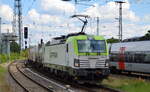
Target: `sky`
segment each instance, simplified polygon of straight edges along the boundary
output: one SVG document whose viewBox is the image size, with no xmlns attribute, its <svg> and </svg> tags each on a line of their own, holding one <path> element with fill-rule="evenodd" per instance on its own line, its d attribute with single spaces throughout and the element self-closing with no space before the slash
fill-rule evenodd
<svg viewBox="0 0 150 92">
<path fill-rule="evenodd" d="M 70 1 L 52 0 L 22 0 L 22 16 L 23 26 L 27 26 L 29 29 L 29 37 L 28 42 L 29 40 L 30 44 L 35 45 L 40 42 L 41 37 L 44 41 L 45 42 L 49 40 L 50 40 L 54 37 L 62 35 L 67 35 L 65 34 L 76 32 L 80 32 L 82 24 L 81 21 L 80 21 L 75 18 L 73 18 L 69 17 L 75 14 L 84 14 L 90 16 L 88 20 L 88 24 L 86 28 L 85 32 L 89 34 L 96 35 L 96 17 L 99 17 L 100 21 L 99 28 L 99 35 L 103 35 L 106 38 L 112 38 L 110 37 L 118 38 L 118 20 L 115 19 L 118 18 L 119 5 L 113 2 L 117 0 L 78 0 L 78 4 L 75 4 L 74 0 Z M 123 39 L 129 38 L 132 37 L 136 37 L 144 35 L 150 28 L 150 0 L 121 0 L 127 2 L 123 4 Z M 12 31 L 12 25 L 11 25 L 13 18 L 14 0 L 0 0 L 0 16 L 2 19 L 2 32 L 7 32 L 8 29 L 11 33 Z"/>
</svg>

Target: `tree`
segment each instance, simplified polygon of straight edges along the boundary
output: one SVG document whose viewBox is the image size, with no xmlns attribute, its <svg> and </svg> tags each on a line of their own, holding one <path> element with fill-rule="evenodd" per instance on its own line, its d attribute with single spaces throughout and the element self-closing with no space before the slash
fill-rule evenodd
<svg viewBox="0 0 150 92">
<path fill-rule="evenodd" d="M 150 30 L 148 30 L 149 35 L 150 34 Z"/>
<path fill-rule="evenodd" d="M 20 46 L 18 45 L 19 44 L 14 41 L 13 40 L 10 44 L 10 51 L 13 52 L 17 52 L 18 53 L 20 49 Z"/>
<path fill-rule="evenodd" d="M 150 30 L 148 30 L 148 31 L 145 35 L 140 38 L 140 40 L 150 40 Z"/>
<path fill-rule="evenodd" d="M 108 44 L 109 43 L 115 43 L 119 42 L 119 39 L 113 38 L 113 37 L 109 39 L 107 39 Z"/>
</svg>

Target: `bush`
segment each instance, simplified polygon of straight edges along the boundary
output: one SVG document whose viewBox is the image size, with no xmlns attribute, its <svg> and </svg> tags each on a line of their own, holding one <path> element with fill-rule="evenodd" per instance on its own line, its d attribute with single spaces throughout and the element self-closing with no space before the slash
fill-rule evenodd
<svg viewBox="0 0 150 92">
<path fill-rule="evenodd" d="M 1 54 L 0 57 L 0 62 L 3 63 L 7 61 L 7 55 L 3 54 Z"/>
<path fill-rule="evenodd" d="M 27 51 L 23 51 L 20 53 L 10 53 L 10 56 L 6 54 L 0 54 L 0 63 L 4 63 L 8 61 L 12 61 L 20 59 L 26 59 L 28 55 L 27 56 Z"/>
</svg>

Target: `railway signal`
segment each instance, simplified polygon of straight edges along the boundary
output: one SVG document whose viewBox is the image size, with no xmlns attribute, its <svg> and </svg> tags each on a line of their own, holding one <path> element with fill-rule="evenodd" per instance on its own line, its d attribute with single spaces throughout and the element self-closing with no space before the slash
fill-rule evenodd
<svg viewBox="0 0 150 92">
<path fill-rule="evenodd" d="M 28 27 L 24 27 L 24 38 L 27 39 L 28 39 Z"/>
<path fill-rule="evenodd" d="M 28 27 L 24 27 L 24 33 L 25 45 L 25 49 L 27 49 L 27 45 L 28 33 Z"/>
</svg>

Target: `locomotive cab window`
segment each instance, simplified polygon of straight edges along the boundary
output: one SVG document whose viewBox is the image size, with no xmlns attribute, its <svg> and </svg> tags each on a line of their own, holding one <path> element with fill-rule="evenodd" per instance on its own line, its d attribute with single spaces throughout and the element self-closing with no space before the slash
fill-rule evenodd
<svg viewBox="0 0 150 92">
<path fill-rule="evenodd" d="M 102 53 L 106 52 L 106 44 L 104 40 L 78 40 L 78 49 L 79 53 L 87 53 L 85 52 L 92 53 Z"/>
</svg>

